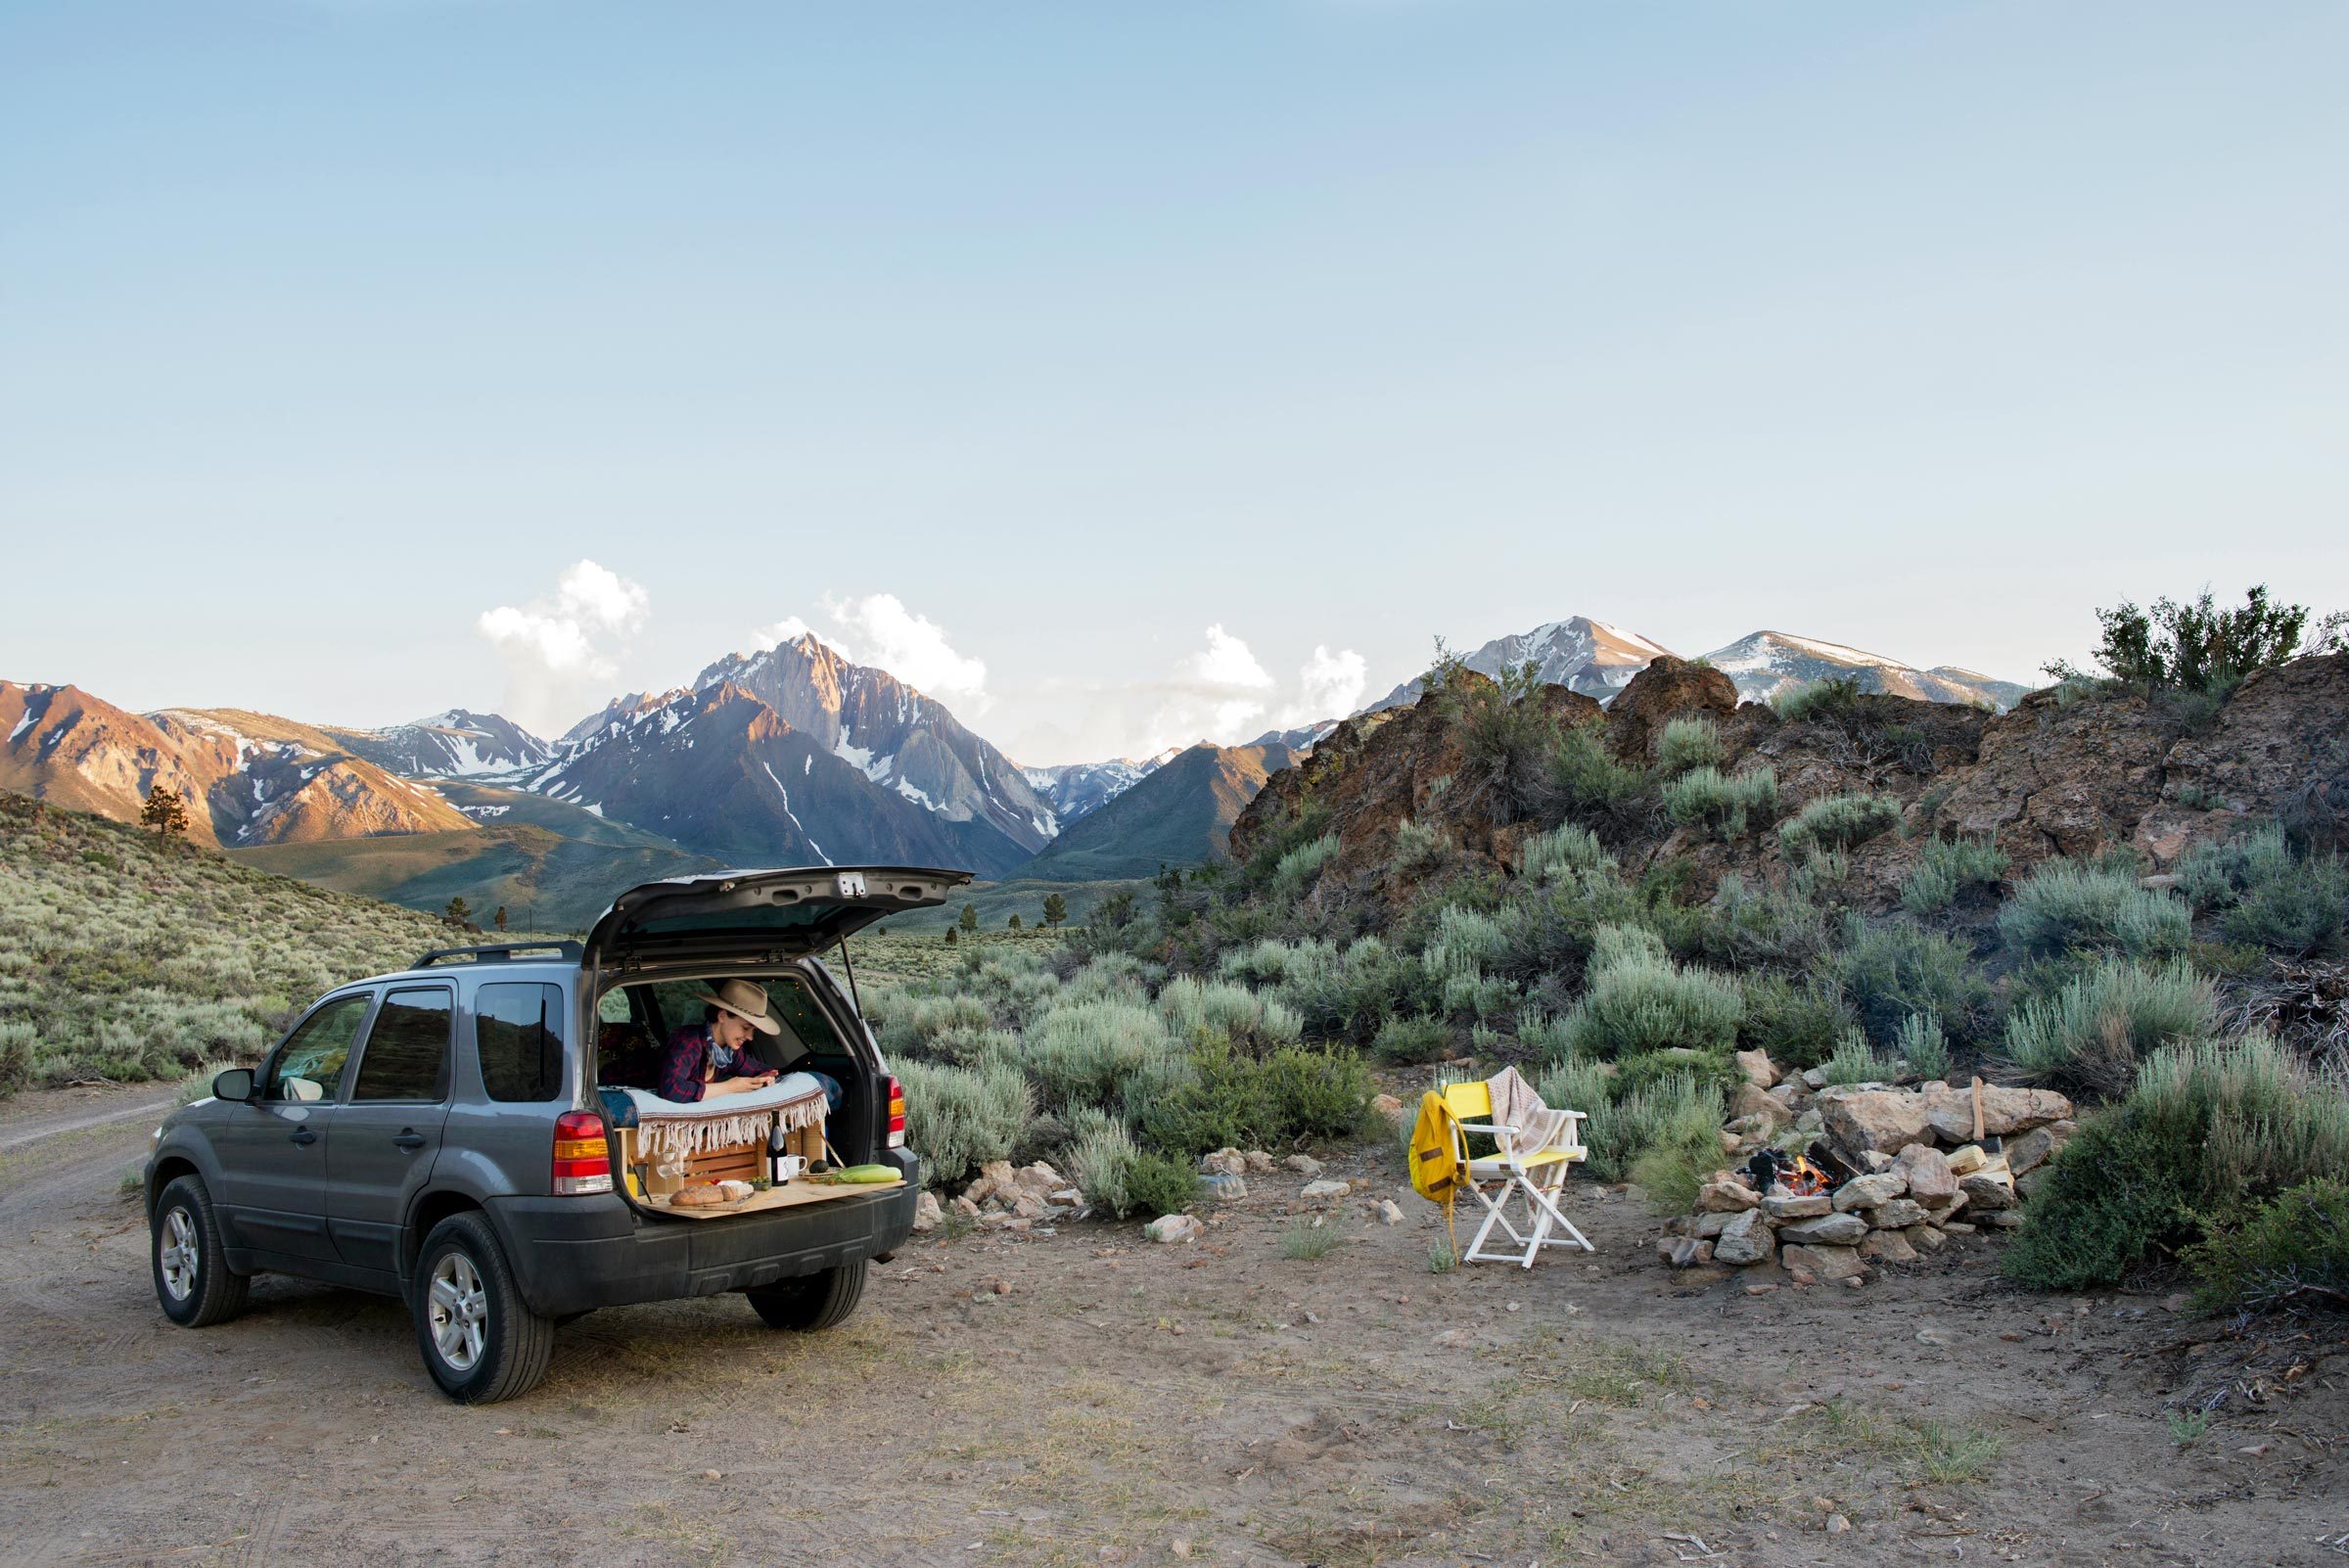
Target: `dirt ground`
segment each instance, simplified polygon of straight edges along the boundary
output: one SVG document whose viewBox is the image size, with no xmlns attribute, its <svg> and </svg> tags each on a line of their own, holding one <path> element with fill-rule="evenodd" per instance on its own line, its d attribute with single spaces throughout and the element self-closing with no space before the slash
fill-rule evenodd
<svg viewBox="0 0 2349 1568">
<path fill-rule="evenodd" d="M 1574 1191 L 1597 1254 L 1431 1273 L 1437 1212 L 1397 1189 L 1399 1155 L 1364 1146 L 1331 1165 L 1372 1185 L 1331 1209 L 1303 1203 L 1287 1172 L 1220 1211 L 1198 1246 L 1154 1246 L 1133 1225 L 1071 1224 L 1050 1235 L 922 1238 L 877 1271 L 859 1316 L 826 1336 L 769 1332 L 738 1298 L 601 1312 L 562 1329 L 548 1382 L 519 1403 L 463 1409 L 431 1391 L 401 1305 L 341 1290 L 267 1279 L 243 1318 L 205 1332 L 171 1328 L 153 1303 L 142 1214 L 116 1187 L 156 1121 L 156 1089 L 30 1094 L 0 1108 L 0 1279 L 12 1314 L 0 1365 L 0 1564 L 373 1564 L 1717 1563 L 2341 1564 L 2349 1549 L 2349 1325 L 2336 1318 L 2236 1339 L 2140 1295 L 2074 1303 L 2007 1290 L 1986 1237 L 1856 1289 L 1669 1274 L 1653 1256 L 1654 1222 L 1623 1196 Z M 1321 1211 L 1346 1238 L 1318 1260 L 1283 1256 L 1283 1235 Z M 2234 1390 L 2201 1435 L 2180 1443 L 2174 1400 Z M 1378 1224 L 1370 1201 L 1396 1194 L 1406 1222 Z"/>
</svg>

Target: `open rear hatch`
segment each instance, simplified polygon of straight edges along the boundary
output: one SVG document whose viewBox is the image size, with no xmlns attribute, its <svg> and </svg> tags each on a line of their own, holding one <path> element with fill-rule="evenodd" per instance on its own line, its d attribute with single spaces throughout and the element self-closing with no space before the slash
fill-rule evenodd
<svg viewBox="0 0 2349 1568">
<path fill-rule="evenodd" d="M 933 868 L 882 867 L 824 867 L 726 871 L 643 884 L 621 895 L 590 930 L 583 946 L 583 967 L 606 974 L 701 962 L 788 962 L 828 948 L 865 926 L 894 914 L 938 905 L 972 879 L 971 872 Z"/>
</svg>

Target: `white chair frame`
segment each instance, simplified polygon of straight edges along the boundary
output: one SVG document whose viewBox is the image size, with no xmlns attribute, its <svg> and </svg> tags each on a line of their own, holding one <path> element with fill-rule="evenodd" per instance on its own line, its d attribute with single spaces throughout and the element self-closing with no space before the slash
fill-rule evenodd
<svg viewBox="0 0 2349 1568">
<path fill-rule="evenodd" d="M 1569 1111 L 1564 1154 L 1529 1164 L 1513 1146 L 1517 1129 L 1496 1124 L 1459 1124 L 1459 1160 L 1468 1176 L 1467 1186 L 1486 1210 L 1486 1218 L 1462 1257 L 1463 1261 L 1511 1262 L 1529 1269 L 1543 1246 L 1596 1251 L 1593 1245 L 1557 1207 L 1556 1197 L 1575 1159 L 1588 1157 L 1579 1134 L 1586 1113 Z M 1497 1158 L 1478 1160 L 1469 1158 L 1465 1135 L 1471 1131 L 1492 1135 L 1497 1144 Z M 1505 1212 L 1513 1194 L 1523 1197 L 1525 1230 L 1521 1231 Z M 1486 1251 L 1486 1242 L 1497 1227 L 1517 1249 Z M 1488 1193 L 1485 1183 L 1499 1178 L 1498 1194 Z M 1552 1236 L 1552 1229 L 1564 1231 L 1563 1236 Z"/>
</svg>

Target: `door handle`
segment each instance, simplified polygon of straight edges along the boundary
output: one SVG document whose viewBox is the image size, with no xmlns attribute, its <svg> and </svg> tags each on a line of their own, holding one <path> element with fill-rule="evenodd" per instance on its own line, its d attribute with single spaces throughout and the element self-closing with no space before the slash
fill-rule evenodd
<svg viewBox="0 0 2349 1568">
<path fill-rule="evenodd" d="M 305 1127 L 297 1130 L 290 1134 L 290 1141 L 298 1145 L 305 1146 L 317 1141 L 317 1133 Z"/>
<path fill-rule="evenodd" d="M 404 1130 L 392 1140 L 395 1147 L 405 1152 L 413 1153 L 423 1148 L 427 1142 L 426 1138 L 410 1130 Z"/>
</svg>

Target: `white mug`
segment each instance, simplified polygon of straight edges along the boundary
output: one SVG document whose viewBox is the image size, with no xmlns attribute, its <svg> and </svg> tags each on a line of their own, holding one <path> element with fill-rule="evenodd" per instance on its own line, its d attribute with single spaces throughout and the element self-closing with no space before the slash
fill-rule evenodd
<svg viewBox="0 0 2349 1568">
<path fill-rule="evenodd" d="M 805 1173 L 807 1163 L 806 1157 L 795 1155 L 778 1157 L 773 1163 L 774 1178 L 779 1181 L 790 1181 Z"/>
</svg>

